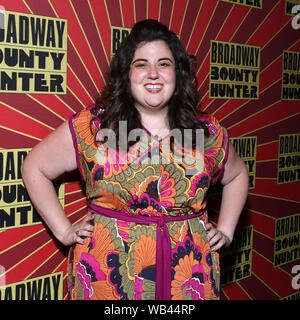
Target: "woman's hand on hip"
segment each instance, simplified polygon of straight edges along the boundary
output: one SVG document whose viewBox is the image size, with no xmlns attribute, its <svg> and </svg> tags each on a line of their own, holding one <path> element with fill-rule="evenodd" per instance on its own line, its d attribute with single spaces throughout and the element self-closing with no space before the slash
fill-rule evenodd
<svg viewBox="0 0 300 320">
<path fill-rule="evenodd" d="M 74 225 L 71 225 L 65 232 L 61 241 L 64 245 L 69 246 L 75 243 L 84 244 L 85 244 L 85 238 L 88 237 L 92 237 L 93 235 L 94 229 L 93 220 L 94 218 L 92 214 L 90 214 L 85 217 L 83 221 Z"/>
<path fill-rule="evenodd" d="M 207 223 L 206 226 L 207 235 L 207 239 L 211 248 L 212 251 L 216 251 L 223 247 L 223 246 L 228 247 L 230 244 L 232 240 L 225 233 L 221 231 L 216 228 L 215 229 L 211 223 Z"/>
</svg>

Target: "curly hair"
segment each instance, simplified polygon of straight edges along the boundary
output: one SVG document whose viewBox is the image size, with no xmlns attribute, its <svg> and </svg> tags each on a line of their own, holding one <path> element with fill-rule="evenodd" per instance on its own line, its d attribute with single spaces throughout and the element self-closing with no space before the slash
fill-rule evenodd
<svg viewBox="0 0 300 320">
<path fill-rule="evenodd" d="M 193 72 L 192 67 L 195 59 L 187 54 L 176 34 L 170 30 L 164 25 L 155 20 L 149 19 L 136 23 L 133 27 L 129 35 L 123 40 L 111 62 L 108 74 L 108 83 L 101 94 L 96 100 L 96 106 L 105 110 L 101 117 L 101 128 L 110 128 L 115 132 L 118 143 L 119 139 L 119 121 L 127 121 L 127 128 L 129 133 L 131 129 L 142 128 L 140 115 L 134 105 L 134 99 L 131 93 L 129 73 L 131 65 L 136 49 L 140 43 L 161 40 L 165 41 L 169 47 L 175 61 L 175 67 L 176 81 L 175 90 L 173 95 L 168 103 L 168 115 L 169 125 L 171 130 L 177 128 L 183 132 L 184 129 L 204 129 L 205 135 L 209 133 L 204 123 L 198 120 L 198 116 L 202 113 L 198 107 L 199 101 L 199 95 L 196 88 L 197 80 Z M 196 85 L 192 84 L 194 79 Z"/>
</svg>

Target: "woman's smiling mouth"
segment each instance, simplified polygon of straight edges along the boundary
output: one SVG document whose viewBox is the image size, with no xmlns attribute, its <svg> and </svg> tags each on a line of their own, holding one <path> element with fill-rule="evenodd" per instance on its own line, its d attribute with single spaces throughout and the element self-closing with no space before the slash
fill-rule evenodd
<svg viewBox="0 0 300 320">
<path fill-rule="evenodd" d="M 158 93 L 162 90 L 163 86 L 163 84 L 154 84 L 149 83 L 145 84 L 145 87 L 148 92 L 153 93 Z"/>
</svg>

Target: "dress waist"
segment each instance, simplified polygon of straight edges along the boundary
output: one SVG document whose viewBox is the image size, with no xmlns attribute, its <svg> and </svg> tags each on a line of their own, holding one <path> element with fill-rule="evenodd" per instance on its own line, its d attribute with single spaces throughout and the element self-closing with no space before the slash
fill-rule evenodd
<svg viewBox="0 0 300 320">
<path fill-rule="evenodd" d="M 129 222 L 133 222 L 141 224 L 157 224 L 156 233 L 156 285 L 155 298 L 158 300 L 171 300 L 171 244 L 169 232 L 167 225 L 168 222 L 185 220 L 200 217 L 206 212 L 203 210 L 198 213 L 185 215 L 185 216 L 158 217 L 140 216 L 106 208 L 101 207 L 91 203 L 89 203 L 88 208 L 91 213 L 97 214 L 108 217 Z"/>
</svg>

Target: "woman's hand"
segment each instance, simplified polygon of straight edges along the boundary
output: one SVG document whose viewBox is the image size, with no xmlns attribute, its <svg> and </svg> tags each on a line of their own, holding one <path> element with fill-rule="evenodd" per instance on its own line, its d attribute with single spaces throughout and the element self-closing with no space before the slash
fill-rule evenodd
<svg viewBox="0 0 300 320">
<path fill-rule="evenodd" d="M 212 251 L 216 251 L 220 249 L 220 248 L 224 246 L 227 247 L 229 246 L 232 240 L 233 239 L 231 239 L 221 231 L 216 228 L 215 229 L 211 223 L 207 223 L 206 226 L 207 234 L 207 238 Z"/>
<path fill-rule="evenodd" d="M 62 237 L 61 241 L 64 245 L 69 246 L 75 243 L 84 244 L 85 244 L 85 238 L 88 237 L 92 237 L 93 235 L 94 230 L 93 219 L 94 219 L 93 215 L 90 214 L 86 217 L 85 217 L 83 221 L 77 224 L 73 225 L 70 226 L 65 232 Z"/>
</svg>

